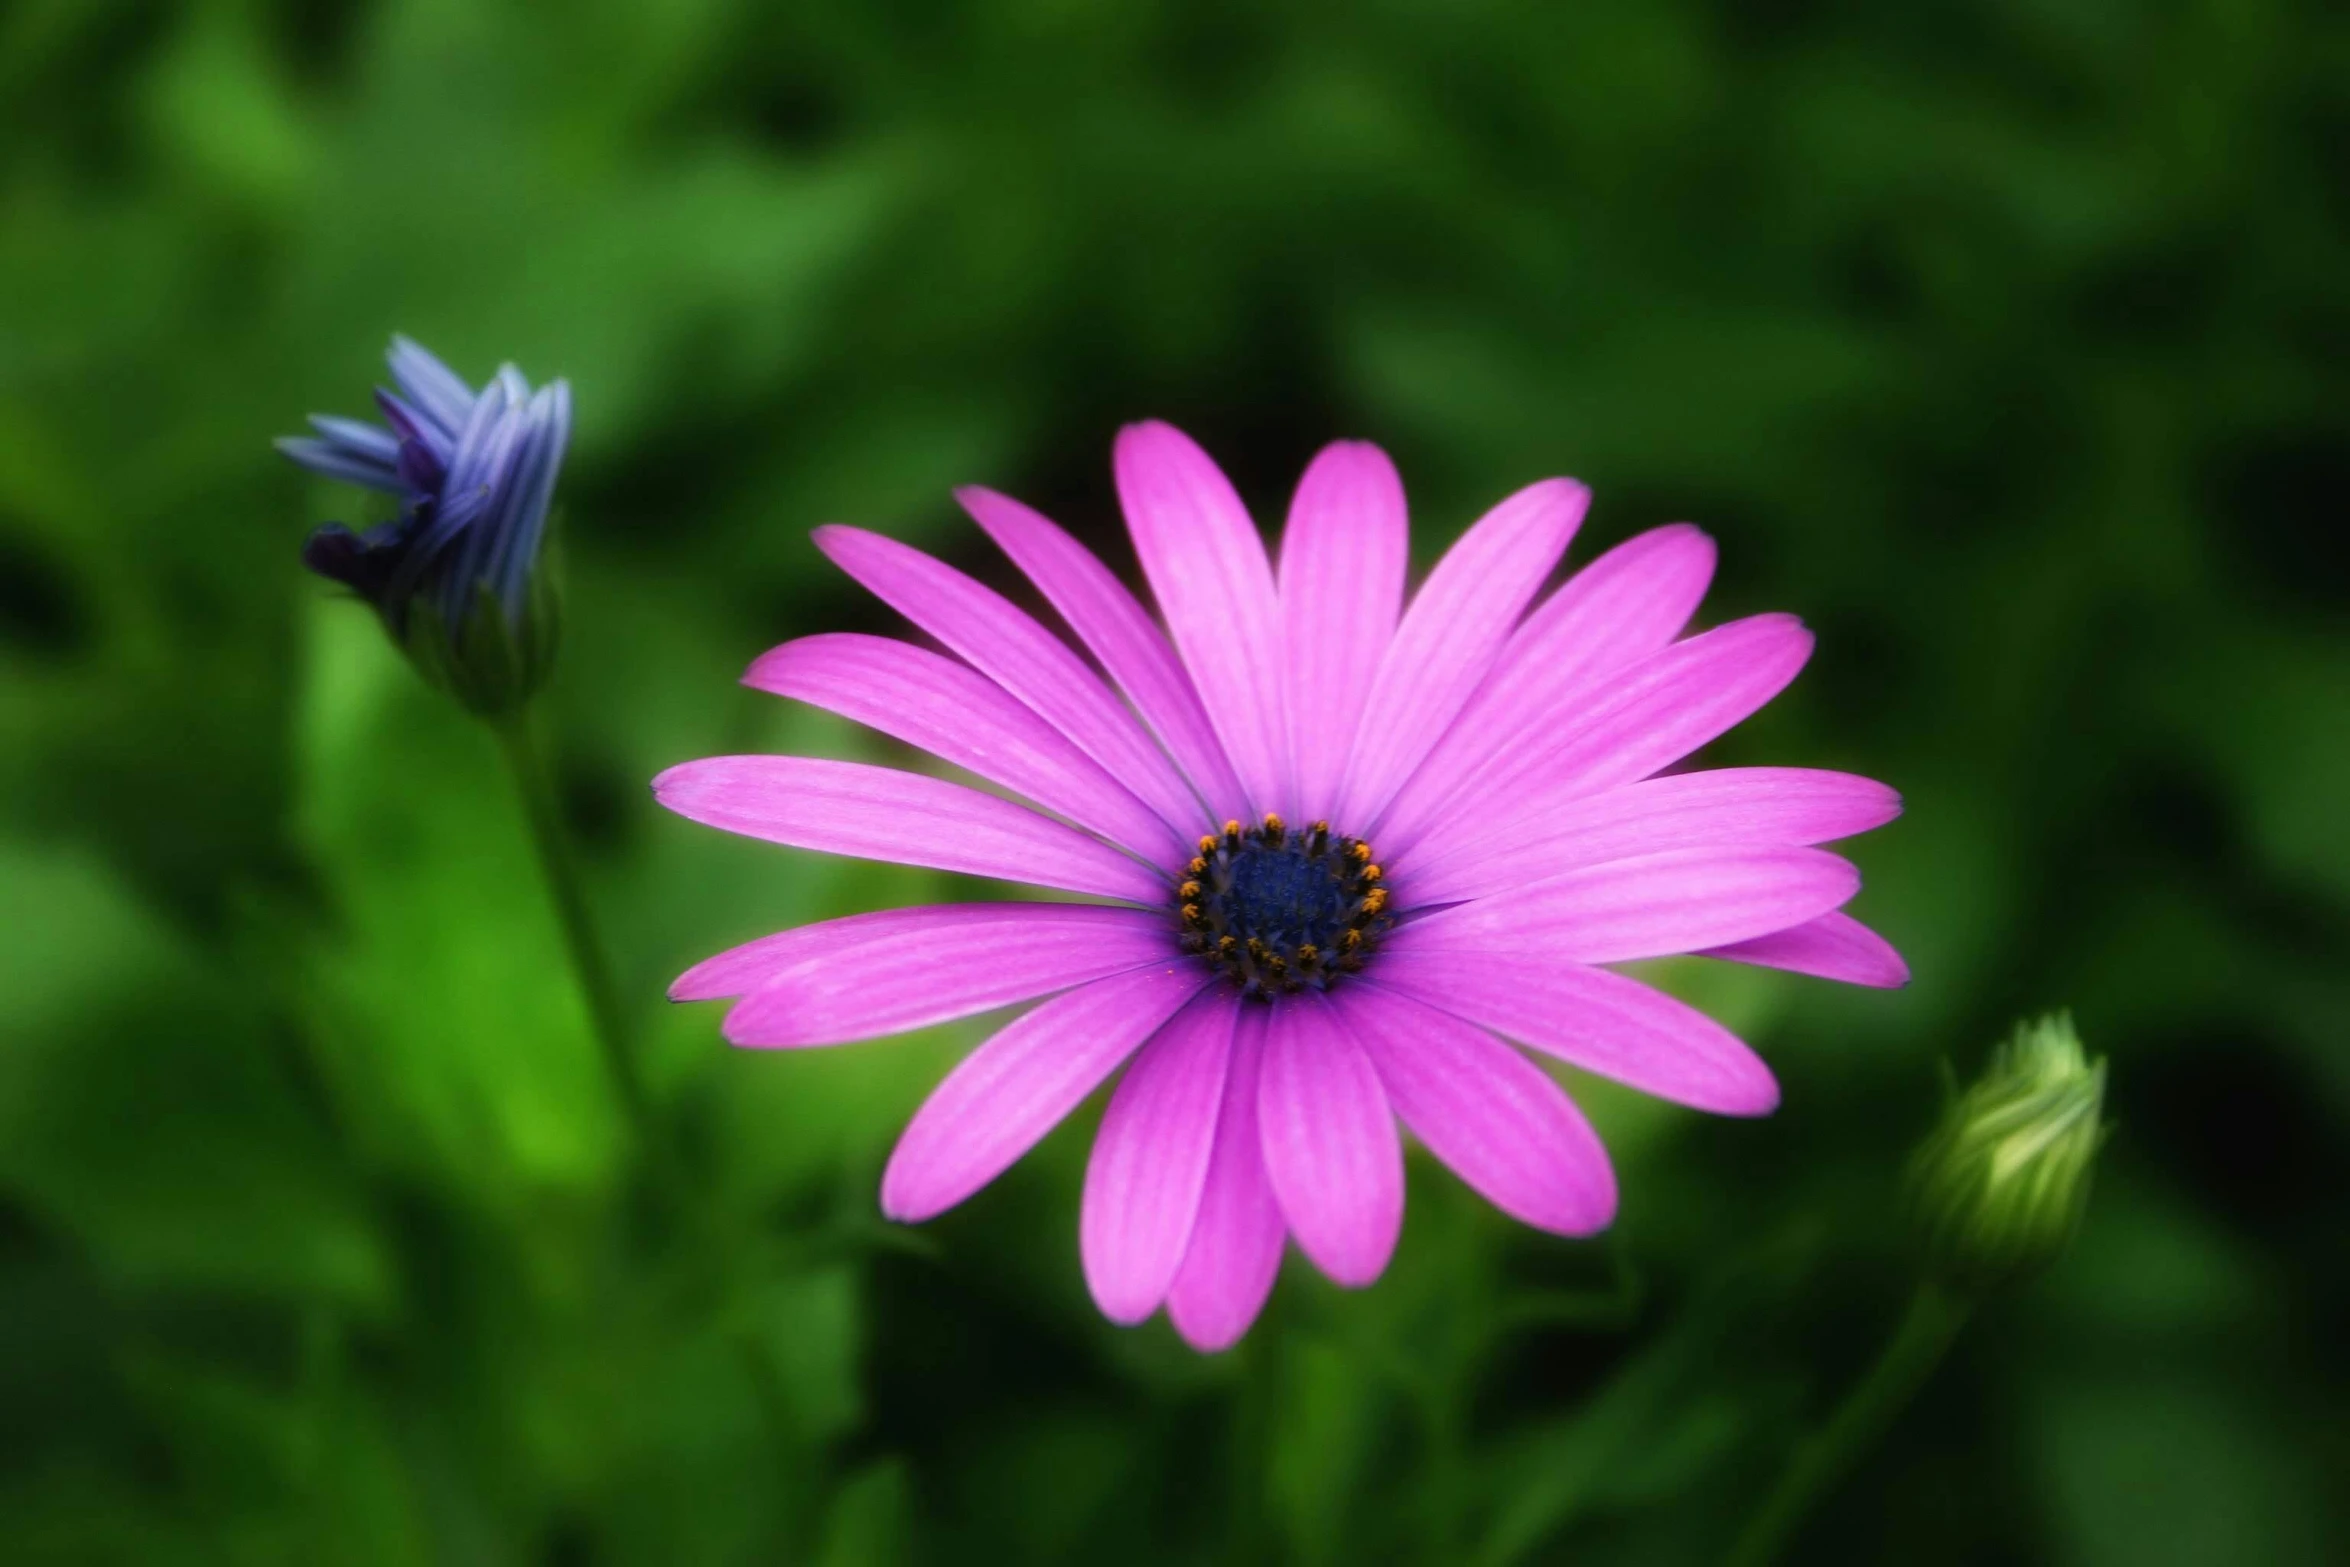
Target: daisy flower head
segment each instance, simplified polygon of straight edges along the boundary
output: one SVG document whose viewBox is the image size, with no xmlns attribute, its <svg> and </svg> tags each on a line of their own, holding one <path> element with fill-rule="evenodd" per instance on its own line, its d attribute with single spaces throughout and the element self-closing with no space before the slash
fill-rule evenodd
<svg viewBox="0 0 2350 1567">
<path fill-rule="evenodd" d="M 1600 556 L 1543 597 L 1589 499 L 1579 483 L 1548 479 L 1507 498 L 1470 527 L 1406 602 L 1408 524 L 1401 481 L 1376 446 L 1341 442 L 1309 465 L 1272 558 L 1232 485 L 1198 445 L 1163 423 L 1120 433 L 1116 486 L 1158 619 L 1071 535 L 1021 503 L 979 488 L 957 497 L 1073 633 L 1074 645 L 963 572 L 885 536 L 834 525 L 815 536 L 829 558 L 949 652 L 861 634 L 812 635 L 759 657 L 745 683 L 844 715 L 955 766 L 1001 792 L 880 766 L 785 756 L 725 756 L 675 766 L 654 781 L 660 802 L 692 820 L 789 845 L 1026 883 L 1087 901 L 962 904 L 862 914 L 774 934 L 704 961 L 675 982 L 674 999 L 733 999 L 724 1033 L 742 1046 L 803 1047 L 854 1041 L 1038 1000 L 953 1069 L 906 1127 L 881 1183 L 888 1215 L 921 1221 L 977 1192 L 1123 1066 L 1089 1158 L 1079 1225 L 1084 1276 L 1109 1318 L 1136 1323 L 1163 1306 L 1186 1341 L 1211 1351 L 1236 1341 L 1262 1308 L 1288 1240 L 1340 1285 L 1369 1285 L 1389 1262 L 1404 1211 L 1402 1129 L 1513 1218 L 1565 1236 L 1598 1232 L 1616 1211 L 1615 1178 L 1592 1126 L 1528 1049 L 1700 1110 L 1754 1116 L 1776 1105 L 1772 1074 L 1747 1046 L 1710 1018 L 1606 965 L 1687 952 L 1880 986 L 1907 978 L 1894 950 L 1840 910 L 1860 885 L 1852 865 L 1815 845 L 1882 825 L 1900 809 L 1894 791 L 1862 777 L 1803 769 L 1667 770 L 1771 700 L 1805 663 L 1812 638 L 1793 617 L 1767 614 L 1682 636 L 1714 569 L 1712 542 L 1686 524 L 1655 529 Z"/>
<path fill-rule="evenodd" d="M 396 335 L 386 358 L 393 386 L 375 391 L 383 425 L 313 414 L 311 436 L 281 438 L 278 451 L 307 470 L 396 497 L 399 509 L 393 520 L 360 532 L 332 523 L 313 532 L 302 553 L 306 567 L 355 591 L 376 609 L 392 637 L 426 674 L 480 713 L 508 712 L 532 695 L 551 665 L 556 623 L 550 588 L 538 566 L 554 490 L 572 423 L 569 385 L 560 379 L 535 391 L 510 363 L 477 392 L 420 344 Z"/>
</svg>

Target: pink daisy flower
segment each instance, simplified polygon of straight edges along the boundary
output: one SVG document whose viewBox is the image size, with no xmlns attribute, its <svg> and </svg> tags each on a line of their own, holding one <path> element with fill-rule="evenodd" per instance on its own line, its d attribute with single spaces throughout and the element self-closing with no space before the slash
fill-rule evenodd
<svg viewBox="0 0 2350 1567">
<path fill-rule="evenodd" d="M 1607 1226 L 1618 1200 L 1608 1156 L 1576 1104 L 1519 1046 L 1702 1111 L 1757 1116 L 1778 1100 L 1771 1071 L 1719 1023 L 1605 965 L 1688 952 L 1881 987 L 1907 979 L 1892 947 L 1840 910 L 1860 886 L 1854 867 L 1815 845 L 1881 826 L 1900 810 L 1893 790 L 1856 775 L 1780 767 L 1664 772 L 1775 697 L 1805 664 L 1813 639 L 1793 616 L 1763 614 L 1682 638 L 1715 565 L 1712 541 L 1687 524 L 1654 529 L 1600 556 L 1536 604 L 1587 508 L 1583 485 L 1548 479 L 1505 499 L 1468 530 L 1405 605 L 1408 529 L 1401 481 L 1377 447 L 1333 444 L 1300 480 L 1275 563 L 1222 471 L 1180 431 L 1154 422 L 1123 430 L 1114 455 L 1118 494 L 1166 631 L 1099 560 L 1043 515 L 982 488 L 958 498 L 1062 618 L 1093 662 L 995 592 L 911 547 L 847 526 L 814 535 L 831 560 L 955 656 L 872 635 L 812 635 L 761 656 L 745 683 L 844 715 L 958 767 L 1002 793 L 881 766 L 788 756 L 713 757 L 669 769 L 653 785 L 662 804 L 694 821 L 797 847 L 1025 883 L 1095 901 L 964 904 L 860 914 L 768 936 L 697 964 L 671 988 L 675 1000 L 734 998 L 724 1032 L 737 1045 L 806 1048 L 888 1035 L 1045 997 L 955 1067 L 907 1126 L 881 1182 L 884 1211 L 917 1222 L 958 1204 L 998 1175 L 1123 1066 L 1090 1156 L 1079 1226 L 1084 1275 L 1106 1316 L 1138 1323 L 1163 1305 L 1187 1342 L 1212 1351 L 1241 1337 L 1269 1294 L 1288 1238 L 1338 1284 L 1367 1286 L 1389 1262 L 1405 1206 L 1400 1125 L 1504 1213 L 1573 1237 Z"/>
</svg>

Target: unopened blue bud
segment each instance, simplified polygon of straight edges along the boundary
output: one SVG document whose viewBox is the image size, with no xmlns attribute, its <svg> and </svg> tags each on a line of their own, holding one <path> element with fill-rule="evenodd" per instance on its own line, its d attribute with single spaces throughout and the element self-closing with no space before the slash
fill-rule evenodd
<svg viewBox="0 0 2350 1567">
<path fill-rule="evenodd" d="M 313 436 L 279 439 L 278 450 L 307 469 L 395 496 L 399 511 L 392 520 L 358 533 L 334 523 L 314 531 L 302 553 L 306 567 L 357 592 L 374 606 L 391 635 L 423 672 L 478 713 L 494 717 L 514 712 L 537 690 L 552 667 L 559 618 L 551 574 L 543 568 L 548 516 L 572 421 L 569 385 L 560 379 L 534 391 L 510 363 L 477 392 L 420 345 L 396 336 L 387 356 L 393 387 L 375 393 L 382 426 L 332 416 L 312 416 Z"/>
</svg>

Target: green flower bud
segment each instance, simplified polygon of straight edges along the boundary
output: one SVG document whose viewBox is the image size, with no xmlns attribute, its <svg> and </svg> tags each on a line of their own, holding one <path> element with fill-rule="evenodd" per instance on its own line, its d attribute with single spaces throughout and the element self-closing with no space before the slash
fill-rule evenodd
<svg viewBox="0 0 2350 1567">
<path fill-rule="evenodd" d="M 462 624 L 452 628 L 434 603 L 418 602 L 395 638 L 428 682 L 447 691 L 475 715 L 496 721 L 519 712 L 552 671 L 560 630 L 559 573 L 543 563 L 530 582 L 527 601 L 517 622 L 485 585 L 479 586 Z"/>
<path fill-rule="evenodd" d="M 1926 1271 L 1935 1282 L 1977 1295 L 2019 1280 L 2055 1260 L 2078 1227 L 2086 1203 L 2093 1160 L 2109 1129 L 2101 1119 L 2106 1062 L 2088 1060 L 2068 1013 L 2022 1023 L 2009 1041 L 1996 1049 L 1982 1076 L 1962 1093 L 1953 1093 L 1940 1124 L 1920 1148 L 1910 1166 L 1914 1218 Z"/>
</svg>

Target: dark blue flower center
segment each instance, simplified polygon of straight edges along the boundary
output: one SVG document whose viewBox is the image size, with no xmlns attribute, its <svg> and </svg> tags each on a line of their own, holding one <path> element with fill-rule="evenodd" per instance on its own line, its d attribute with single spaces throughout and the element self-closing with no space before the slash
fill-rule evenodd
<svg viewBox="0 0 2350 1567">
<path fill-rule="evenodd" d="M 1246 995 L 1266 997 L 1307 988 L 1328 988 L 1341 975 L 1359 970 L 1376 937 L 1390 925 L 1381 870 L 1362 841 L 1332 834 L 1326 821 L 1292 834 L 1275 814 L 1252 827 L 1228 821 L 1222 834 L 1203 837 L 1177 894 L 1186 947 L 1235 980 Z"/>
</svg>

